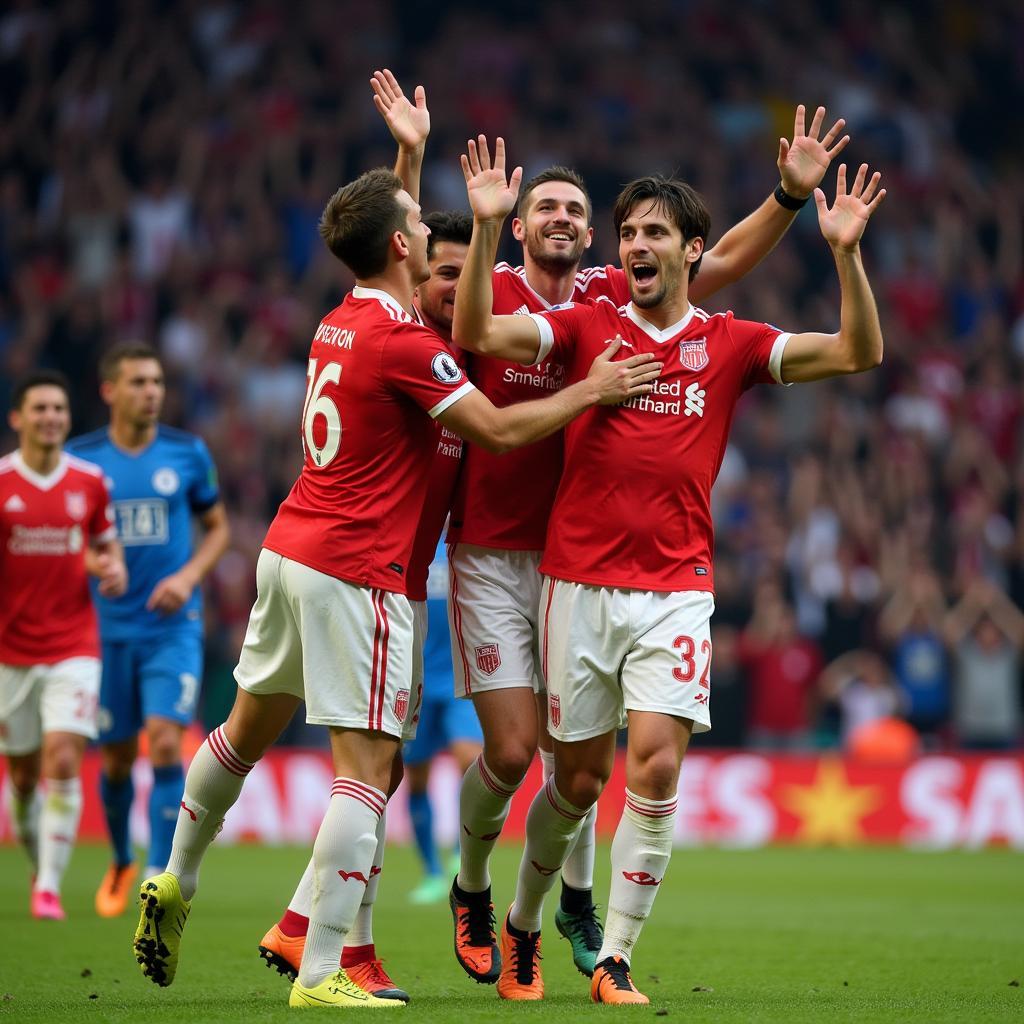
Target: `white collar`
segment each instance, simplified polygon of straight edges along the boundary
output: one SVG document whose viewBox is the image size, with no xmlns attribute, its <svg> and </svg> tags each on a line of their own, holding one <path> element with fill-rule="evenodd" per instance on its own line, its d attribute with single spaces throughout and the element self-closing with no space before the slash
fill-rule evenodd
<svg viewBox="0 0 1024 1024">
<path fill-rule="evenodd" d="M 385 291 L 363 286 L 354 286 L 351 293 L 354 298 L 363 300 L 370 299 L 375 299 L 401 319 L 422 323 L 417 310 L 415 317 L 411 316 L 394 297 Z"/>
<path fill-rule="evenodd" d="M 25 462 L 19 449 L 11 454 L 12 466 L 18 474 L 41 491 L 48 491 L 55 487 L 64 477 L 69 465 L 69 458 L 66 453 L 62 452 L 57 465 L 53 471 L 47 475 L 40 474 L 29 467 Z"/>
<path fill-rule="evenodd" d="M 658 343 L 664 343 L 677 335 L 686 328 L 694 316 L 695 308 L 691 302 L 686 313 L 679 321 L 661 331 L 646 320 L 637 312 L 632 301 L 625 308 L 625 315 L 638 327 Z"/>
</svg>

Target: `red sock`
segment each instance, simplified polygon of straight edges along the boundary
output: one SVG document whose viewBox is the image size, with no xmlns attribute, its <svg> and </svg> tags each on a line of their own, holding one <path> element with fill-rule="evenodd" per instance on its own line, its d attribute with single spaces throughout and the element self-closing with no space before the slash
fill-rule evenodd
<svg viewBox="0 0 1024 1024">
<path fill-rule="evenodd" d="M 287 937 L 301 937 L 307 934 L 309 926 L 309 918 L 293 911 L 287 908 L 277 925 Z"/>
<path fill-rule="evenodd" d="M 341 966 L 346 968 L 375 959 L 375 945 L 372 943 L 367 945 L 352 947 L 347 946 L 343 949 L 341 961 Z"/>
</svg>

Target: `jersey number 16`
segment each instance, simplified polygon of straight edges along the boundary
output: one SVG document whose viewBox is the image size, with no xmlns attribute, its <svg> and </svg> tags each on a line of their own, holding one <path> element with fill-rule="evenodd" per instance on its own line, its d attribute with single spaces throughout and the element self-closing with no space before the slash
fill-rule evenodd
<svg viewBox="0 0 1024 1024">
<path fill-rule="evenodd" d="M 325 387 L 328 383 L 339 384 L 343 366 L 334 362 L 328 363 L 317 378 L 317 358 L 309 359 L 307 374 L 308 381 L 302 417 L 302 435 L 304 452 L 308 452 L 317 466 L 324 469 L 337 455 L 341 445 L 342 425 L 338 407 L 330 396 L 323 393 Z M 317 443 L 314 427 L 317 415 L 323 417 L 326 422 L 325 430 L 321 435 L 324 439 L 322 444 Z"/>
</svg>

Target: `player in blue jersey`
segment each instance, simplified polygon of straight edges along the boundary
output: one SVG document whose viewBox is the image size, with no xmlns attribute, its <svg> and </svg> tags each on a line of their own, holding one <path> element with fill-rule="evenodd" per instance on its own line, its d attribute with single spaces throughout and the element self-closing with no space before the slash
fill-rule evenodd
<svg viewBox="0 0 1024 1024">
<path fill-rule="evenodd" d="M 428 792 L 431 763 L 438 754 L 448 751 L 455 760 L 460 778 L 482 752 L 482 731 L 471 702 L 455 699 L 449 625 L 447 613 L 448 569 L 444 545 L 439 544 L 427 581 L 427 606 L 428 626 L 423 651 L 423 695 L 417 737 L 404 747 L 405 778 L 409 792 L 409 811 L 417 848 L 423 861 L 426 876 L 409 896 L 412 903 L 431 903 L 446 900 L 450 886 L 439 857 L 434 836 L 433 810 Z"/>
<path fill-rule="evenodd" d="M 99 725 L 102 760 L 101 794 L 115 857 L 96 895 L 96 911 L 105 918 L 123 913 L 136 875 L 129 833 L 129 814 L 134 795 L 132 775 L 140 729 L 145 728 L 154 779 L 149 801 L 150 845 L 146 878 L 165 869 L 183 790 L 182 739 L 196 709 L 203 664 L 203 631 L 200 583 L 226 549 L 229 539 L 228 521 L 219 494 L 215 467 L 202 439 L 158 423 L 165 395 L 163 370 L 156 352 L 149 345 L 133 343 L 112 348 L 100 362 L 101 394 L 111 411 L 110 425 L 68 443 L 68 451 L 102 467 L 116 509 L 118 529 L 129 572 L 129 590 L 120 598 L 108 599 L 94 593 L 100 619 L 103 664 Z M 198 544 L 193 544 L 193 517 L 203 528 Z"/>
</svg>

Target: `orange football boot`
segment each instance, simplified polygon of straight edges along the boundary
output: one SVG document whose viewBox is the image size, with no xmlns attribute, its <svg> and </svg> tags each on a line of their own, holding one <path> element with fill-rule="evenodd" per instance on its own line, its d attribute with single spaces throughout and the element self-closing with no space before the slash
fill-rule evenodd
<svg viewBox="0 0 1024 1024">
<path fill-rule="evenodd" d="M 596 965 L 591 984 L 591 997 L 594 1002 L 612 1004 L 649 1004 L 649 999 L 636 988 L 630 976 L 629 965 L 622 957 L 612 956 L 606 958 Z"/>
<path fill-rule="evenodd" d="M 513 936 L 509 929 L 509 922 L 507 914 L 501 930 L 500 940 L 502 963 L 497 989 L 500 997 L 507 1000 L 534 1001 L 544 999 L 544 985 L 540 967 L 540 932 L 520 933 L 522 937 Z"/>
</svg>

